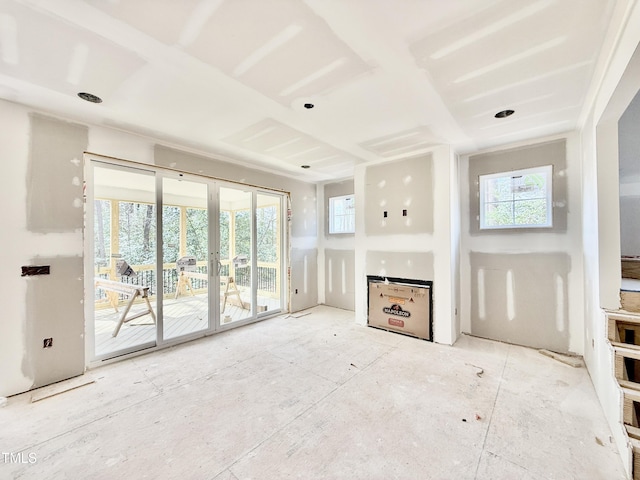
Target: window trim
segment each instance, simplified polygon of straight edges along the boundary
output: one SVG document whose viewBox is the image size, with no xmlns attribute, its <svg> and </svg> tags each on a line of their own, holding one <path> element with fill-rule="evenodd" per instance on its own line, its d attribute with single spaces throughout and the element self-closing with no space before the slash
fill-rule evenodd
<svg viewBox="0 0 640 480">
<path fill-rule="evenodd" d="M 549 229 L 553 228 L 553 164 L 549 164 L 528 168 L 501 172 L 490 174 L 483 174 L 478 176 L 479 192 L 479 230 L 484 231 L 490 230 L 513 229 Z M 487 181 L 495 178 L 514 177 L 527 175 L 533 173 L 541 173 L 545 174 L 547 178 L 546 193 L 546 204 L 547 208 L 546 215 L 546 222 L 543 224 L 520 224 L 498 225 L 491 226 L 485 225 L 485 203 L 486 185 Z M 512 199 L 512 203 L 516 201 Z"/>
<path fill-rule="evenodd" d="M 355 194 L 348 194 L 346 195 L 341 195 L 329 197 L 328 200 L 329 204 L 328 215 L 329 222 L 328 223 L 328 234 L 333 235 L 350 235 L 355 233 Z M 338 201 L 351 199 L 349 198 L 353 198 L 353 230 L 345 231 L 335 231 L 335 225 L 334 204 Z"/>
</svg>

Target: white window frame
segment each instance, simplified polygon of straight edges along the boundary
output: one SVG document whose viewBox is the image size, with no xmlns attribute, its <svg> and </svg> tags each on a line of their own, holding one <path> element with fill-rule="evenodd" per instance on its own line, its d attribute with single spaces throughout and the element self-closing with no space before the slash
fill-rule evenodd
<svg viewBox="0 0 640 480">
<path fill-rule="evenodd" d="M 553 203 L 552 198 L 553 184 L 553 165 L 546 165 L 537 167 L 485 175 L 479 175 L 479 224 L 480 230 L 511 229 L 522 229 L 549 228 L 553 227 Z M 540 224 L 521 224 L 493 225 L 486 225 L 485 212 L 486 210 L 485 205 L 488 203 L 498 203 L 496 202 L 487 202 L 486 199 L 488 181 L 497 178 L 502 178 L 509 177 L 514 178 L 527 175 L 530 174 L 542 174 L 546 175 L 546 218 L 544 223 Z M 515 203 L 522 200 L 511 199 L 511 203 Z"/>
<path fill-rule="evenodd" d="M 329 199 L 329 234 L 351 234 L 355 233 L 355 196 L 352 194 L 346 195 L 331 197 Z M 351 204 L 351 206 L 345 205 L 346 209 L 351 209 L 352 213 L 339 215 L 335 212 L 336 206 L 339 202 L 347 202 L 348 200 Z M 351 217 L 351 220 L 345 223 L 337 222 L 338 217 L 343 217 L 347 218 Z M 340 224 L 344 225 L 348 223 L 347 228 L 339 228 Z"/>
</svg>

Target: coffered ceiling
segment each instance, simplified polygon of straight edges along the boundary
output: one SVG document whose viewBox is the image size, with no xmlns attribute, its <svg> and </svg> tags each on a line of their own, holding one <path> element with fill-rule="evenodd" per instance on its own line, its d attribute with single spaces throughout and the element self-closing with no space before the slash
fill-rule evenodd
<svg viewBox="0 0 640 480">
<path fill-rule="evenodd" d="M 616 0 L 0 0 L 0 97 L 59 115 L 149 135 L 163 141 L 316 182 L 350 176 L 356 163 L 414 156 L 438 144 L 449 144 L 462 153 L 575 129 L 582 110 Z M 85 91 L 103 98 L 100 104 L 86 103 L 76 95 Z M 508 109 L 516 111 L 511 117 L 496 119 L 494 113 Z"/>
</svg>

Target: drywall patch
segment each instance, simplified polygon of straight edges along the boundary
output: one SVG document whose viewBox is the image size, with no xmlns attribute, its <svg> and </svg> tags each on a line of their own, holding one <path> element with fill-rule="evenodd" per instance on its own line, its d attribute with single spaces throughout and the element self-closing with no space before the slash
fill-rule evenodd
<svg viewBox="0 0 640 480">
<path fill-rule="evenodd" d="M 317 265 L 317 259 L 318 253 L 317 249 L 305 249 L 291 248 L 291 278 L 290 282 L 291 294 L 291 311 L 297 311 L 317 305 L 318 301 L 318 289 L 317 280 L 318 276 Z"/>
<path fill-rule="evenodd" d="M 365 180 L 365 210 L 365 230 L 367 235 L 377 235 L 429 233 L 433 233 L 434 226 L 433 185 L 433 163 L 431 153 L 423 156 L 366 167 Z"/>
<path fill-rule="evenodd" d="M 471 286 L 471 333 L 483 337 L 538 348 L 544 348 L 554 351 L 566 353 L 569 347 L 568 308 L 568 275 L 571 263 L 569 254 L 562 253 L 508 254 L 497 254 L 470 252 L 471 279 L 477 279 Z"/>
<path fill-rule="evenodd" d="M 88 127 L 36 114 L 30 114 L 31 131 L 29 163 L 26 180 L 27 190 L 27 227 L 31 232 L 45 233 L 74 231 L 83 228 L 83 189 L 82 185 L 83 169 L 81 160 L 88 144 Z"/>
<path fill-rule="evenodd" d="M 522 233 L 524 229 L 517 228 L 480 230 L 479 223 L 480 208 L 479 187 L 479 176 L 484 175 L 549 165 L 553 166 L 552 192 L 553 210 L 553 228 L 529 228 L 525 231 L 535 233 L 566 232 L 567 228 L 568 194 L 567 164 L 566 157 L 566 139 L 556 141 L 518 148 L 472 156 L 469 159 L 469 202 L 470 210 L 469 214 L 470 222 L 469 230 L 472 235 L 483 234 L 518 235 Z"/>
<path fill-rule="evenodd" d="M 34 380 L 31 388 L 36 388 L 79 375 L 84 372 L 84 359 L 85 347 L 84 343 L 83 278 L 83 257 L 57 257 L 53 258 L 35 258 L 30 262 L 34 265 L 50 265 L 50 275 L 26 276 L 23 281 L 28 282 L 25 301 L 26 307 L 25 352 L 22 369 L 25 376 Z M 52 347 L 44 348 L 48 339 L 52 339 Z"/>
<path fill-rule="evenodd" d="M 325 249 L 325 304 L 331 306 L 348 310 L 355 310 L 355 252 L 350 250 Z"/>
<path fill-rule="evenodd" d="M 391 277 L 430 281 L 434 281 L 434 258 L 432 252 L 396 252 L 374 251 L 367 251 L 366 258 L 366 274 L 384 277 Z"/>
</svg>

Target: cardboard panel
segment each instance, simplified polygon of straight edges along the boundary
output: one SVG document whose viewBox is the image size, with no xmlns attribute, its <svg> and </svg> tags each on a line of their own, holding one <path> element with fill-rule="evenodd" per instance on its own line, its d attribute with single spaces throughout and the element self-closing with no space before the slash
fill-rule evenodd
<svg viewBox="0 0 640 480">
<path fill-rule="evenodd" d="M 31 127 L 31 138 L 29 164 L 26 181 L 27 187 L 27 228 L 31 231 L 41 233 L 74 231 L 83 227 L 83 152 L 87 149 L 89 128 L 33 113 L 30 117 Z"/>
<path fill-rule="evenodd" d="M 352 250 L 343 250 L 325 249 L 325 304 L 331 306 L 348 310 L 355 310 L 355 252 Z"/>
<path fill-rule="evenodd" d="M 33 389 L 79 375 L 84 372 L 84 359 L 85 347 L 84 343 L 83 278 L 83 261 L 81 257 L 57 257 L 53 258 L 34 258 L 31 264 L 50 267 L 50 275 L 24 276 L 24 281 L 28 283 L 25 301 L 26 307 L 26 350 L 23 362 L 23 370 L 26 377 L 33 378 Z M 46 348 L 44 343 L 46 339 L 51 339 L 51 346 Z"/>
<path fill-rule="evenodd" d="M 365 230 L 367 235 L 414 234 L 421 233 L 433 233 L 434 224 L 433 219 L 434 211 L 433 198 L 433 172 L 432 157 L 429 153 L 424 156 L 375 165 L 367 167 L 365 177 L 365 202 L 364 200 Z"/>
<path fill-rule="evenodd" d="M 369 325 L 418 337 L 429 340 L 431 339 L 431 300 L 429 287 L 377 282 L 369 281 L 368 288 L 369 301 L 368 320 Z"/>
<path fill-rule="evenodd" d="M 478 336 L 536 348 L 544 348 L 558 352 L 567 352 L 569 347 L 569 316 L 568 275 L 571 265 L 569 253 L 496 254 L 471 252 L 471 333 Z"/>
</svg>

